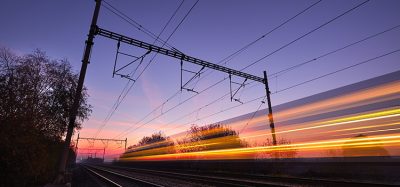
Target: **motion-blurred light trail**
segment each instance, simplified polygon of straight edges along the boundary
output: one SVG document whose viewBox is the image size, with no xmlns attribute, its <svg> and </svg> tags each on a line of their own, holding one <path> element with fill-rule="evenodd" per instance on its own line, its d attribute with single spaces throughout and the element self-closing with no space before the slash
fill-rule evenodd
<svg viewBox="0 0 400 187">
<path fill-rule="evenodd" d="M 300 150 L 307 151 L 322 150 L 326 150 L 332 148 L 338 148 L 345 147 L 345 149 L 349 149 L 356 148 L 361 149 L 373 148 L 377 146 L 385 145 L 398 146 L 400 145 L 400 133 L 395 135 L 370 137 L 349 138 L 326 141 L 311 142 L 294 144 L 289 145 L 267 146 L 248 148 L 228 149 L 207 151 L 184 153 L 169 154 L 157 155 L 143 156 L 133 157 L 122 157 L 121 160 L 123 161 L 136 160 L 168 160 L 203 159 L 208 160 L 224 158 L 227 159 L 252 159 L 259 154 L 269 152 L 273 155 L 275 152 L 286 151 Z M 376 156 L 374 155 L 361 155 L 364 156 Z M 359 154 L 354 156 L 360 156 Z"/>
<path fill-rule="evenodd" d="M 240 134 L 234 133 L 222 135 L 227 132 L 240 130 L 249 119 L 250 114 L 231 120 L 221 122 L 222 126 L 212 129 L 204 129 L 194 133 L 189 131 L 172 136 L 167 142 L 160 142 L 143 146 L 139 146 L 128 150 L 120 157 L 120 161 L 173 160 L 214 160 L 247 159 L 292 158 L 329 157 L 359 157 L 382 156 L 400 156 L 400 89 L 400 71 L 386 75 L 295 101 L 275 107 L 276 131 L 279 140 L 277 146 L 272 145 L 270 139 L 271 134 L 268 128 L 267 117 L 266 113 L 258 113 L 245 131 Z"/>
</svg>

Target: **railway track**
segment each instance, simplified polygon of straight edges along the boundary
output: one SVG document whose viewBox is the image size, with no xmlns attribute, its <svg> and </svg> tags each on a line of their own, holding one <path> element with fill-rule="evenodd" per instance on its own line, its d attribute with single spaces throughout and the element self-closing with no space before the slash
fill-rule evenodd
<svg viewBox="0 0 400 187">
<path fill-rule="evenodd" d="M 97 167 L 110 169 L 115 172 L 130 173 L 128 172 L 137 173 L 151 175 L 168 179 L 177 179 L 181 180 L 188 181 L 206 186 L 387 186 L 383 184 L 374 184 L 361 182 L 347 181 L 338 181 L 318 179 L 301 178 L 287 177 L 273 177 L 262 175 L 249 175 L 229 174 L 213 173 L 196 173 L 189 171 L 165 171 L 155 170 L 136 168 L 131 168 L 116 166 L 106 166 L 102 165 Z M 165 186 L 171 186 L 170 184 Z"/>
<path fill-rule="evenodd" d="M 99 178 L 106 183 L 105 184 L 104 186 L 110 186 L 123 187 L 132 186 L 161 187 L 165 187 L 162 185 L 156 184 L 152 182 L 137 178 L 117 172 L 113 171 L 109 169 L 97 167 L 95 166 L 83 165 L 84 168 L 91 174 Z"/>
<path fill-rule="evenodd" d="M 93 166 L 89 167 L 95 168 L 99 170 L 106 170 L 114 174 L 118 174 L 128 176 L 128 172 L 136 174 L 146 174 L 155 176 L 154 180 L 160 181 L 160 177 L 165 180 L 172 179 L 177 179 L 183 181 L 192 183 L 195 186 L 254 186 L 286 186 L 275 182 L 265 182 L 251 181 L 232 179 L 223 177 L 205 176 L 190 174 L 177 173 L 175 172 L 161 171 L 142 169 L 123 168 L 117 167 Z M 167 186 L 173 186 L 171 185 L 164 185 Z M 163 184 L 158 186 L 164 186 Z M 187 186 L 186 184 L 182 186 Z"/>
</svg>

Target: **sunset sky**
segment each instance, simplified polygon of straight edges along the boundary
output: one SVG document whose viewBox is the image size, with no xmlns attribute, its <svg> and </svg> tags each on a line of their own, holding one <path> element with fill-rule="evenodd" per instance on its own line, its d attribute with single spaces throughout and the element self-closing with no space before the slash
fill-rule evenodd
<svg viewBox="0 0 400 187">
<path fill-rule="evenodd" d="M 214 63 L 218 63 L 226 57 L 267 33 L 313 4 L 319 2 L 306 11 L 264 37 L 224 65 L 231 68 L 239 70 L 282 47 L 282 49 L 242 71 L 262 77 L 264 69 L 270 74 L 315 58 L 396 26 L 400 25 L 400 1 L 392 0 L 372 0 L 285 47 L 284 46 L 365 1 L 362 0 L 340 0 L 334 1 L 300 0 L 296 1 L 236 0 L 200 0 L 170 38 L 168 44 L 188 55 Z M 230 101 L 229 96 L 208 107 L 202 106 L 230 92 L 228 80 L 200 94 L 177 108 L 166 113 L 171 108 L 195 94 L 185 91 L 166 101 L 180 89 L 180 62 L 176 59 L 158 55 L 134 85 L 109 121 L 106 119 L 118 97 L 129 80 L 116 76 L 112 78 L 117 42 L 100 36 L 96 36 L 85 82 L 90 94 L 89 102 L 93 107 L 93 113 L 79 132 L 81 137 L 93 137 L 100 127 L 105 126 L 97 137 L 128 139 L 128 145 L 135 144 L 139 138 L 163 130 L 168 135 L 176 134 L 190 127 L 190 121 L 200 125 L 221 121 L 257 110 L 261 100 L 247 104 L 205 119 L 201 118 L 241 103 Z M 38 48 L 46 52 L 48 56 L 59 59 L 66 58 L 70 61 L 75 71 L 79 72 L 83 50 L 95 4 L 94 0 L 3 0 L 0 7 L 0 47 L 7 47 L 19 54 L 29 53 Z M 351 65 L 400 49 L 400 26 L 389 31 L 332 54 L 327 55 L 312 62 L 269 80 L 271 92 L 275 92 Z M 400 51 L 338 73 L 272 95 L 272 105 L 280 104 L 395 71 L 400 70 Z M 178 0 L 107 0 L 107 2 L 139 23 L 157 36 L 182 1 Z M 103 3 L 98 22 L 99 27 L 150 43 L 155 42 L 152 38 L 132 26 L 106 9 L 107 4 Z M 175 16 L 160 37 L 166 40 L 197 0 L 185 0 Z M 264 85 L 253 82 L 238 93 L 237 98 L 245 102 L 265 95 Z M 207 70 L 204 77 L 195 85 L 194 90 L 200 91 L 226 77 L 225 73 Z M 122 44 L 120 50 L 125 53 L 137 56 L 143 55 L 146 51 L 135 47 Z M 138 73 L 148 64 L 154 53 L 149 53 L 138 69 Z M 184 68 L 197 72 L 201 67 L 184 62 Z M 120 56 L 117 64 L 119 68 L 132 59 Z M 123 72 L 132 72 L 137 65 L 131 65 Z M 242 82 L 243 78 L 233 77 L 234 82 Z M 142 120 L 147 114 L 160 105 L 162 106 Z M 184 72 L 184 80 L 189 80 L 190 74 Z M 110 144 L 110 149 L 117 149 L 120 145 Z M 81 147 L 89 146 L 87 142 L 82 141 Z M 192 112 L 192 114 L 178 120 L 182 116 Z M 152 120 L 160 114 L 164 115 Z M 263 104 L 261 110 L 267 107 Z M 100 142 L 96 147 L 102 147 Z"/>
</svg>

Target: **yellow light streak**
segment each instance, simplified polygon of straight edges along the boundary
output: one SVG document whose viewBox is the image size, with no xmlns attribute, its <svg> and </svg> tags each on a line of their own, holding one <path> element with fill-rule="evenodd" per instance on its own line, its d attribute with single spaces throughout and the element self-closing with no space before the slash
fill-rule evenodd
<svg viewBox="0 0 400 187">
<path fill-rule="evenodd" d="M 360 134 L 364 134 L 378 132 L 384 132 L 391 131 L 400 130 L 400 128 L 392 128 L 390 129 L 386 129 L 376 130 L 366 131 L 351 133 L 336 135 L 332 135 L 335 136 L 342 136 L 349 135 Z"/>
<path fill-rule="evenodd" d="M 336 120 L 334 120 L 323 122 L 311 124 L 309 125 L 316 125 L 316 126 L 307 127 L 299 128 L 294 127 L 292 128 L 297 128 L 283 131 L 278 131 L 274 134 L 279 134 L 286 133 L 295 132 L 314 129 L 329 127 L 347 124 L 354 123 L 363 122 L 381 119 L 396 117 L 400 116 L 400 109 L 393 109 L 395 110 L 391 110 L 374 113 L 370 114 L 366 114 L 358 116 L 344 118 Z M 243 137 L 241 138 L 253 138 L 261 136 L 267 136 L 272 134 L 270 133 L 265 133 L 263 134 L 255 135 Z M 335 122 L 337 123 L 326 124 L 330 122 Z M 318 124 L 323 124 L 321 125 L 317 125 Z M 382 115 L 384 116 L 379 116 Z"/>
<path fill-rule="evenodd" d="M 345 96 L 340 96 L 322 101 L 294 108 L 288 109 L 290 110 L 283 111 L 274 116 L 277 119 L 287 119 L 293 116 L 297 118 L 301 114 L 303 115 L 307 113 L 322 111 L 327 112 L 329 107 L 334 110 L 338 110 L 340 108 L 337 106 L 349 106 L 350 104 L 375 98 L 382 97 L 396 93 L 400 93 L 400 81 L 395 81 L 397 82 L 387 84 L 373 88 L 368 89 L 356 92 L 356 93 L 344 95 Z"/>
<path fill-rule="evenodd" d="M 350 128 L 342 129 L 328 131 L 322 132 L 319 133 L 326 133 L 339 132 L 348 131 L 357 130 L 366 129 L 373 128 L 384 127 L 391 126 L 400 125 L 400 123 L 396 122 L 397 123 L 390 123 L 386 124 L 374 125 L 365 126 Z"/>
<path fill-rule="evenodd" d="M 228 157 L 233 155 L 234 159 L 240 158 L 247 159 L 254 156 L 254 154 L 262 152 L 287 151 L 288 150 L 322 150 L 331 148 L 336 147 L 342 147 L 344 146 L 349 147 L 356 146 L 373 147 L 378 145 L 389 144 L 400 145 L 400 135 L 393 135 L 391 136 L 362 137 L 358 138 L 351 138 L 314 142 L 300 143 L 289 145 L 267 146 L 248 148 L 225 149 L 221 150 L 216 150 L 196 152 L 182 153 L 168 154 L 160 155 L 144 156 L 132 158 L 128 158 L 125 160 L 139 160 L 170 159 L 174 158 L 177 159 L 194 158 L 205 157 L 202 159 L 207 159 L 207 156 L 211 159 L 215 157 L 225 157 L 229 159 Z"/>
</svg>

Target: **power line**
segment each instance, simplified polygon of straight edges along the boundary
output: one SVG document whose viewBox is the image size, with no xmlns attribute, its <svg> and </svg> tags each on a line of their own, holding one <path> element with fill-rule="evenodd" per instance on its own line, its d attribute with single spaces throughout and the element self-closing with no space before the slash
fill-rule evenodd
<svg viewBox="0 0 400 187">
<path fill-rule="evenodd" d="M 208 115 L 203 117 L 189 122 L 183 125 L 180 125 L 168 130 L 167 132 L 175 129 L 180 126 L 185 126 L 189 124 L 191 124 L 197 121 L 206 119 L 213 116 L 217 115 L 221 113 L 226 112 L 228 111 L 244 105 L 249 104 L 261 99 L 265 98 L 267 96 L 260 96 L 239 104 L 232 106 L 229 107 L 214 113 Z"/>
<path fill-rule="evenodd" d="M 173 31 L 169 36 L 166 41 L 170 41 L 169 40 L 172 36 L 177 30 L 187 17 L 191 12 L 195 6 L 196 6 L 199 1 L 200 0 L 197 0 L 192 6 L 189 10 L 181 20 L 178 25 L 177 25 Z"/>
<path fill-rule="evenodd" d="M 264 56 L 259 59 L 248 65 L 242 69 L 241 70 L 247 69 L 248 67 L 252 66 L 270 56 L 283 49 L 296 42 L 305 37 L 318 30 L 332 22 L 349 13 L 355 10 L 370 1 L 368 0 L 365 1 L 348 10 L 330 20 L 317 27 L 310 31 L 306 33 L 292 41 L 284 45 L 270 53 Z"/>
<path fill-rule="evenodd" d="M 395 25 L 397 26 L 392 27 L 380 32 L 374 34 L 362 39 L 344 46 L 342 47 L 326 53 L 319 56 L 310 60 L 304 62 L 290 67 L 277 72 L 270 75 L 271 76 L 279 76 L 283 74 L 296 68 L 298 68 L 311 62 L 315 61 L 319 59 L 335 53 L 345 49 L 352 46 L 363 42 L 378 36 L 385 33 L 396 29 L 400 27 L 400 25 Z"/>
<path fill-rule="evenodd" d="M 280 28 L 294 19 L 302 14 L 306 12 L 313 7 L 322 1 L 323 0 L 320 0 L 316 2 L 307 7 L 282 23 L 269 31 L 243 47 L 235 52 L 224 59 L 221 61 L 229 60 L 233 59 L 233 57 L 239 54 L 262 39 L 264 38 L 276 30 Z"/>
<path fill-rule="evenodd" d="M 276 50 L 259 59 L 252 63 L 246 66 L 239 71 L 241 71 L 250 67 L 254 65 L 264 59 L 270 56 L 283 49 L 296 42 L 305 37 L 318 30 L 332 22 L 349 13 L 355 10 L 369 1 L 370 0 L 367 0 L 359 4 L 344 12 L 330 20 L 317 27 L 310 31 L 297 38 L 286 44 L 282 46 Z M 223 80 L 227 79 L 227 77 L 225 77 L 225 78 L 215 84 L 218 84 L 224 81 Z M 172 108 L 176 108 L 180 104 L 176 105 Z M 159 115 L 157 116 L 159 117 L 163 115 L 163 114 Z M 145 124 L 139 126 L 139 127 L 143 126 Z M 145 123 L 146 124 L 150 122 L 151 122 L 150 120 L 149 122 Z M 158 118 L 154 118 L 152 119 L 156 119 Z M 136 127 L 135 131 L 137 129 Z M 199 95 L 198 93 L 197 95 Z"/>
<path fill-rule="evenodd" d="M 172 15 L 164 26 L 163 28 L 158 35 L 157 38 L 158 39 L 164 31 L 175 16 L 183 4 L 185 0 L 182 0 L 181 2 Z M 167 41 L 170 39 L 165 40 Z M 181 23 L 183 22 L 182 20 Z"/>
<path fill-rule="evenodd" d="M 356 9 L 369 1 L 370 0 L 367 0 L 346 11 L 343 13 L 328 21 L 316 28 L 301 36 L 279 48 L 271 53 L 252 63 L 248 65 L 242 69 L 240 70 L 243 70 L 259 62 L 264 59 L 281 50 L 310 34 L 314 32 L 343 16 Z M 168 110 L 164 113 L 159 115 L 147 122 L 139 126 L 132 131 L 132 132 L 145 125 L 158 118 L 168 112 L 174 109 L 190 99 L 200 94 L 197 94 L 182 102 L 177 105 L 176 105 Z M 220 81 L 219 81 L 211 86 L 212 87 L 222 82 L 224 82 L 222 81 L 228 78 L 226 76 L 225 78 Z M 201 93 L 204 91 L 209 89 L 211 87 L 208 87 L 208 88 L 202 91 Z M 126 132 L 124 133 L 129 134 L 129 132 Z"/>
<path fill-rule="evenodd" d="M 126 96 L 132 88 L 134 86 L 135 82 L 134 82 L 129 86 L 130 82 L 131 84 L 131 80 L 128 80 L 127 85 L 126 83 L 123 89 L 117 99 L 107 116 L 103 122 L 102 126 L 99 128 L 94 137 L 98 137 L 97 136 L 102 130 L 107 123 L 118 108 L 121 103 L 122 103 Z M 161 35 L 169 24 L 178 11 L 181 7 L 184 2 L 184 0 L 182 0 L 182 1 L 171 16 L 170 18 L 164 26 L 160 33 L 159 33 L 155 39 L 154 43 L 159 39 Z M 121 13 L 127 17 L 131 20 L 132 20 L 137 24 L 139 24 L 130 18 L 114 7 L 108 3 L 106 2 L 108 5 L 112 7 L 117 11 Z M 147 68 L 145 68 L 137 78 L 138 79 L 145 70 Z M 136 71 L 132 73 L 132 77 Z M 166 44 L 168 40 L 163 43 Z"/>
<path fill-rule="evenodd" d="M 219 84 L 228 78 L 226 76 L 225 78 L 213 84 L 202 90 L 197 94 L 192 96 L 188 98 L 183 101 L 182 101 L 176 105 L 170 108 L 162 114 L 160 114 L 141 125 L 132 130 L 131 129 L 135 126 L 132 126 L 126 131 L 115 137 L 119 137 L 124 135 L 127 134 L 132 133 L 129 131 L 133 131 L 132 132 L 145 125 L 155 120 L 178 107 L 183 104 L 185 103 L 196 96 L 210 89 Z"/>
<path fill-rule="evenodd" d="M 301 85 L 303 85 L 311 82 L 340 72 L 372 61 L 389 55 L 400 51 L 400 49 L 398 49 L 392 51 L 363 61 L 332 72 L 322 75 L 317 77 L 289 87 L 283 89 L 275 92 L 271 94 L 275 94 L 283 92 Z M 184 125 L 180 125 L 168 130 L 169 131 L 175 129 L 180 126 L 184 126 L 190 124 L 199 120 L 202 120 L 207 118 L 218 114 L 235 108 L 240 106 L 242 105 L 237 105 L 235 106 L 226 108 L 226 109 L 220 111 L 209 115 L 199 119 L 194 120 L 189 122 Z M 261 103 L 257 109 L 252 115 L 252 116 L 245 125 L 240 132 L 242 132 L 247 126 L 255 116 L 258 111 L 259 111 L 263 103 L 262 101 Z M 264 101 L 266 96 L 261 96 L 263 97 L 259 97 L 255 98 L 243 103 L 243 104 L 247 104 L 255 101 L 264 97 Z"/>
<path fill-rule="evenodd" d="M 253 41 L 249 43 L 243 47 L 236 51 L 230 55 L 219 61 L 217 64 L 220 64 L 225 62 L 225 64 L 236 56 L 250 47 L 273 32 L 280 28 L 294 19 L 300 15 L 304 13 L 313 7 L 317 4 L 321 2 L 321 0 L 312 4 L 301 11 L 295 15 L 285 21 L 271 30 L 267 32 Z M 147 117 L 152 113 L 162 107 L 165 103 L 169 101 L 180 93 L 179 89 L 178 91 L 161 104 L 157 107 L 154 109 L 143 118 L 142 117 L 143 120 Z M 201 77 L 199 80 L 209 75 L 211 74 L 207 74 L 207 75 Z M 133 126 L 139 123 L 138 122 L 133 125 L 131 126 Z M 141 122 L 142 120 L 138 121 Z M 130 128 L 126 129 L 129 130 Z"/>
<path fill-rule="evenodd" d="M 354 45 L 358 44 L 365 41 L 373 38 L 380 35 L 398 28 L 400 27 L 400 25 L 398 25 L 393 27 L 392 27 L 380 32 L 374 34 L 362 39 L 352 43 L 340 48 L 334 50 L 329 52 L 307 61 L 288 68 L 272 74 L 268 77 L 274 76 L 275 77 L 282 75 L 283 72 L 286 72 L 292 70 L 308 63 L 311 62 L 315 61 L 319 59 L 327 56 L 342 50 Z M 240 132 L 242 132 L 245 128 L 251 121 L 259 110 L 263 103 L 261 103 L 258 108 L 253 114 L 252 116 Z M 192 112 L 187 115 L 182 116 L 185 117 L 191 114 L 193 114 L 193 112 Z M 176 120 L 174 121 L 170 123 L 172 123 L 178 121 Z"/>
<path fill-rule="evenodd" d="M 254 40 L 250 42 L 243 47 L 239 49 L 233 53 L 221 60 L 216 64 L 222 64 L 222 63 L 226 64 L 240 54 L 261 40 L 265 38 L 272 33 L 285 25 L 294 19 L 303 14 L 322 1 L 323 0 L 320 0 L 310 5 L 285 21 L 279 25 L 268 31 Z M 208 74 L 199 79 L 199 80 L 205 78 L 203 77 L 209 76 L 212 72 Z M 207 69 L 203 72 L 205 72 L 210 69 Z"/>
<path fill-rule="evenodd" d="M 392 51 L 370 59 L 363 61 L 360 62 L 346 67 L 332 72 L 327 74 L 322 75 L 318 77 L 305 81 L 291 86 L 277 91 L 274 93 L 279 93 L 296 87 L 313 81 L 320 79 L 325 77 L 342 71 L 358 66 L 372 61 L 383 57 L 400 51 L 400 49 L 398 49 L 393 51 Z"/>
<path fill-rule="evenodd" d="M 303 84 L 310 82 L 314 80 L 316 80 L 332 74 L 334 74 L 338 72 L 342 71 L 349 68 L 357 66 L 363 64 L 363 63 L 362 63 L 357 65 L 357 64 L 350 67 L 348 67 L 344 69 L 333 72 L 326 75 L 321 76 L 308 81 L 306 81 L 300 84 L 287 88 L 280 90 L 275 93 L 277 93 L 287 90 L 300 85 Z M 384 56 L 388 55 L 392 53 L 398 52 L 400 50 L 395 50 L 397 51 L 393 51 L 390 53 L 383 55 L 380 56 L 373 59 L 366 60 L 368 61 L 375 60 L 376 58 L 380 58 Z M 364 3 L 367 2 L 366 0 Z M 346 48 L 349 46 L 345 47 Z M 359 43 L 358 41 L 357 43 Z M 363 62 L 365 63 L 367 62 Z"/>
<path fill-rule="evenodd" d="M 169 125 L 181 120 L 195 113 L 200 111 L 201 110 L 214 104 L 221 101 L 231 93 L 229 92 L 216 99 L 196 109 L 191 112 L 184 115 L 178 118 L 177 118 L 174 120 L 165 124 L 164 126 L 160 127 L 160 129 L 164 128 Z M 251 88 L 255 86 L 257 85 L 253 85 L 248 88 Z M 235 90 L 233 91 L 235 91 L 239 89 L 239 88 Z"/>
<path fill-rule="evenodd" d="M 258 111 L 259 111 L 261 107 L 265 102 L 266 97 L 265 95 L 262 101 L 255 112 L 254 111 L 251 117 L 247 122 L 242 128 L 239 132 L 239 134 L 242 133 L 253 119 Z"/>
<path fill-rule="evenodd" d="M 163 42 L 162 46 L 166 45 L 167 43 L 181 25 L 183 22 L 188 16 L 193 9 L 195 7 L 199 0 L 197 0 L 192 6 L 190 9 L 181 20 L 178 25 L 177 25 L 173 31 L 169 36 L 166 41 Z M 124 94 L 121 99 L 122 100 L 117 100 L 118 104 L 116 104 L 108 120 L 107 119 L 107 123 L 111 117 L 114 113 L 125 98 L 136 82 L 136 81 L 131 84 L 131 85 Z M 157 37 L 158 39 L 162 33 L 175 15 L 176 15 L 177 12 L 182 5 L 184 1 L 182 1 L 178 7 L 174 12 L 171 17 L 166 24 L 160 33 Z M 156 53 L 149 62 L 140 73 L 136 78 L 136 80 L 138 80 L 153 61 L 157 55 Z M 128 81 L 124 89 L 129 85 L 130 81 Z M 133 76 L 135 72 L 131 72 L 132 76 Z M 121 97 L 122 93 L 122 91 L 120 95 Z"/>
<path fill-rule="evenodd" d="M 135 20 L 124 13 L 106 1 L 104 0 L 102 1 L 107 5 L 107 6 L 104 5 L 102 5 L 102 6 L 115 15 L 125 21 L 132 26 L 138 30 L 144 33 L 156 41 L 158 41 L 161 43 L 167 43 L 156 35 L 152 32 L 144 27 L 139 23 Z M 166 44 L 170 49 L 173 49 L 173 46 Z"/>
<path fill-rule="evenodd" d="M 181 20 L 178 25 L 177 25 L 173 31 L 169 36 L 166 41 L 168 41 L 181 25 L 185 19 L 186 19 L 189 14 L 197 4 L 199 0 L 197 0 L 192 6 L 189 10 Z M 142 72 L 141 72 L 137 78 L 138 79 L 149 66 L 153 61 L 158 54 L 159 53 L 156 53 L 145 67 Z M 164 102 L 163 105 L 160 105 L 157 109 L 162 106 L 167 102 Z M 150 113 L 146 115 L 146 117 L 150 115 L 152 113 Z M 178 91 L 173 97 L 179 93 Z M 146 118 L 142 118 L 143 120 Z M 163 43 L 162 47 L 164 45 Z M 119 137 L 118 134 L 117 137 Z M 154 109 L 153 111 L 155 111 Z"/>
</svg>

